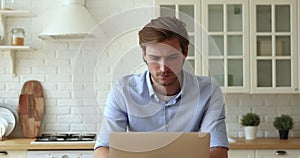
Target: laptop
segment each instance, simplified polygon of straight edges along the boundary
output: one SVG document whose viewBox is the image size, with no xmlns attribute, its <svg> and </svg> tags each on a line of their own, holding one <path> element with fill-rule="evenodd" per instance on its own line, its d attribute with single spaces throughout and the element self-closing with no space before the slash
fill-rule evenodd
<svg viewBox="0 0 300 158">
<path fill-rule="evenodd" d="M 209 133 L 193 132 L 131 132 L 113 132 L 110 136 L 110 147 L 109 152 L 110 158 L 209 158 L 209 153 L 210 137 Z"/>
</svg>

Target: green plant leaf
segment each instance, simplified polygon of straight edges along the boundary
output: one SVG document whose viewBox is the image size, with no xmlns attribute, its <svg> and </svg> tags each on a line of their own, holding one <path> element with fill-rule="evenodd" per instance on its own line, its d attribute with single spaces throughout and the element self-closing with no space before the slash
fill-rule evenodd
<svg viewBox="0 0 300 158">
<path fill-rule="evenodd" d="M 244 126 L 258 126 L 260 123 L 260 118 L 257 114 L 253 113 L 248 113 L 244 115 L 242 115 L 241 121 L 241 125 Z"/>
<path fill-rule="evenodd" d="M 275 118 L 273 124 L 276 129 L 281 130 L 288 130 L 293 128 L 293 123 L 294 125 L 293 121 L 292 117 L 291 117 L 288 115 L 281 114 L 283 115 L 276 117 Z"/>
</svg>

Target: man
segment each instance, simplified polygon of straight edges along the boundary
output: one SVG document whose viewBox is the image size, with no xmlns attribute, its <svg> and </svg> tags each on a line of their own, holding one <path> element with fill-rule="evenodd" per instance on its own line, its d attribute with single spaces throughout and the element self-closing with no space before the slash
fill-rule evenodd
<svg viewBox="0 0 300 158">
<path fill-rule="evenodd" d="M 184 23 L 175 18 L 165 17 L 161 17 L 151 20 L 139 33 L 139 43 L 142 49 L 144 62 L 148 65 L 148 70 L 141 74 L 135 75 L 129 75 L 122 78 L 115 83 L 107 99 L 102 126 L 95 145 L 95 158 L 108 158 L 109 148 L 109 134 L 116 131 L 151 132 L 209 132 L 211 136 L 210 153 L 210 158 L 227 158 L 228 142 L 226 133 L 224 103 L 223 96 L 221 91 L 215 80 L 204 76 L 196 76 L 183 70 L 183 66 L 188 53 L 188 47 L 189 43 L 187 31 Z"/>
</svg>

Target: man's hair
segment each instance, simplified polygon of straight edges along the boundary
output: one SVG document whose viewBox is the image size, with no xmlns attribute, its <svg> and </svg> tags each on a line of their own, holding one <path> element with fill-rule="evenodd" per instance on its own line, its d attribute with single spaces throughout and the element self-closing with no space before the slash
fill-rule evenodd
<svg viewBox="0 0 300 158">
<path fill-rule="evenodd" d="M 182 53 L 185 51 L 189 44 L 189 40 L 188 35 L 186 28 L 186 24 L 174 17 L 173 18 L 169 17 L 159 17 L 155 19 L 150 20 L 152 21 L 151 22 L 145 25 L 142 30 L 139 31 L 139 44 L 144 51 L 145 51 L 145 44 L 150 43 L 160 43 L 166 40 L 171 39 L 175 37 L 177 37 L 179 40 L 182 51 Z"/>
</svg>

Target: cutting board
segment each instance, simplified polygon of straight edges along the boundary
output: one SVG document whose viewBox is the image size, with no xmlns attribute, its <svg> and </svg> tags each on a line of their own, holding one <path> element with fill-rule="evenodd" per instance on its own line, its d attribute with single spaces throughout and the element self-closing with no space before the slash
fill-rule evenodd
<svg viewBox="0 0 300 158">
<path fill-rule="evenodd" d="M 19 100 L 18 112 L 19 116 L 19 120 L 22 132 L 24 137 L 27 138 L 34 138 L 38 135 L 41 123 L 41 121 L 44 111 L 44 100 L 43 91 L 40 81 L 31 80 L 26 82 L 25 82 L 22 88 Z"/>
</svg>

